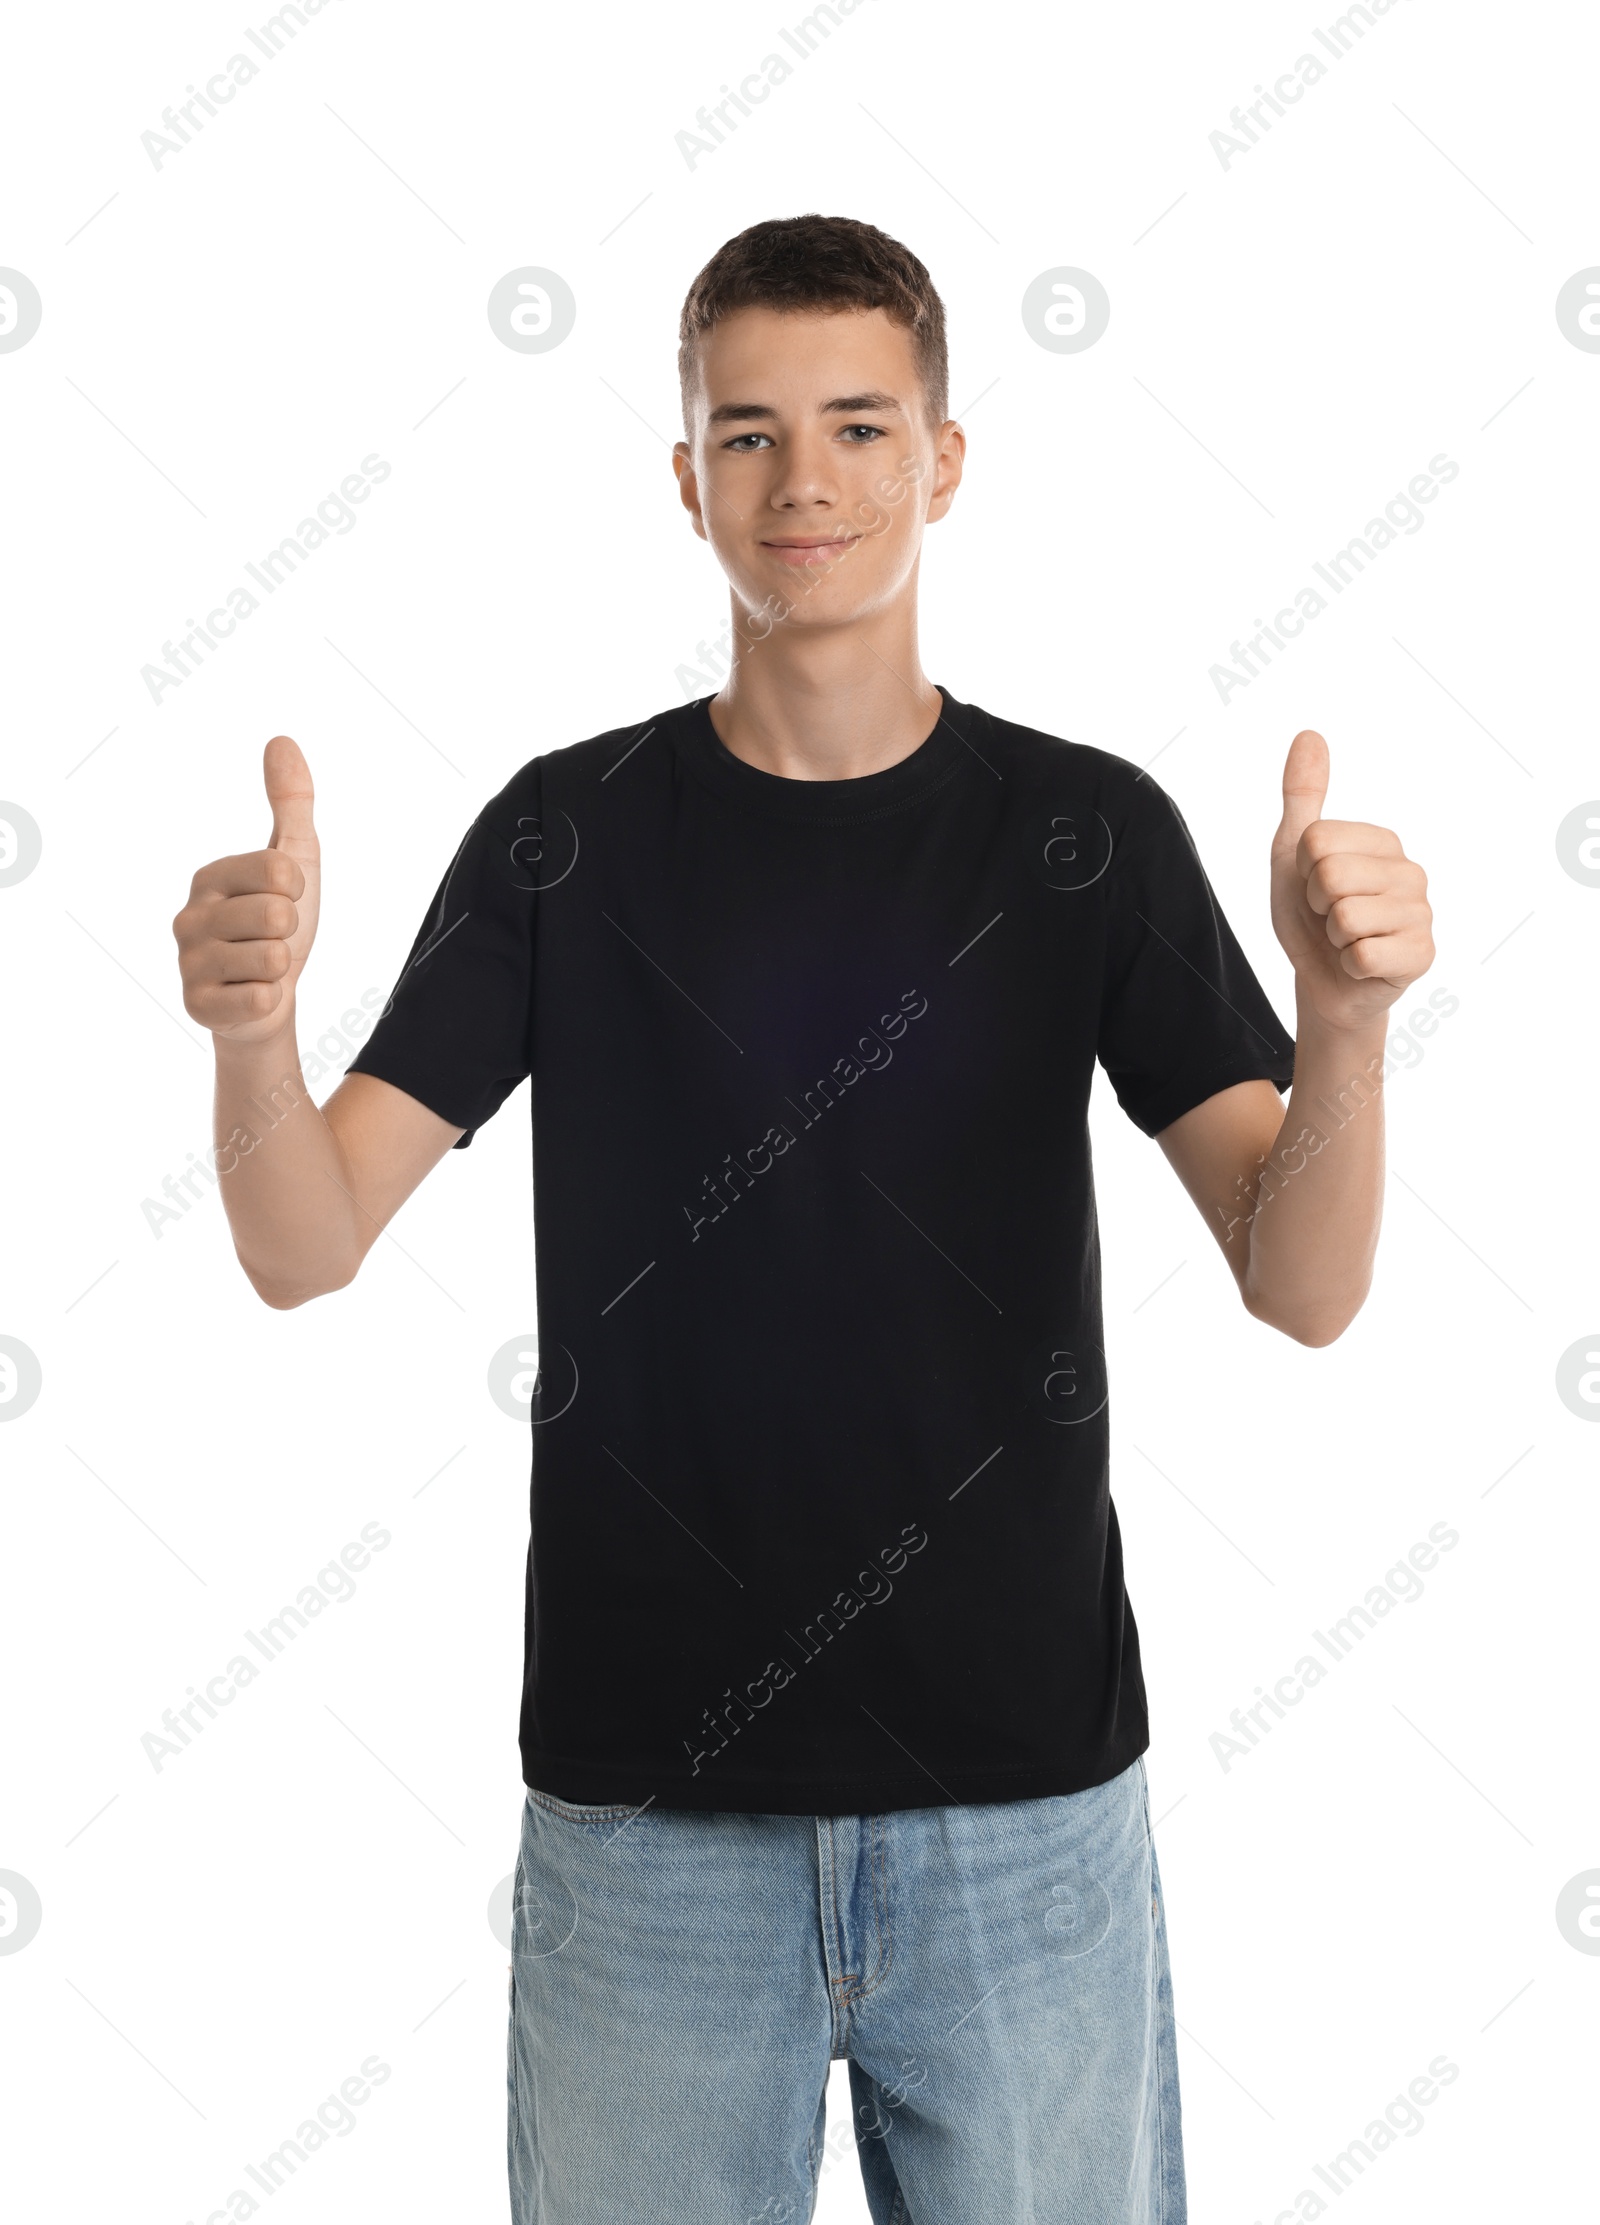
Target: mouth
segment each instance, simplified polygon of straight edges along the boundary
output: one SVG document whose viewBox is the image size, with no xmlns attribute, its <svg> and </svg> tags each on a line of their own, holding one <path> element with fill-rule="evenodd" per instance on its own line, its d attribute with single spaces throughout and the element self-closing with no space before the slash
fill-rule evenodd
<svg viewBox="0 0 1600 2225">
<path fill-rule="evenodd" d="M 766 539 L 759 544 L 781 562 L 795 566 L 823 563 L 853 547 L 862 536 L 855 534 L 841 535 Z"/>
</svg>

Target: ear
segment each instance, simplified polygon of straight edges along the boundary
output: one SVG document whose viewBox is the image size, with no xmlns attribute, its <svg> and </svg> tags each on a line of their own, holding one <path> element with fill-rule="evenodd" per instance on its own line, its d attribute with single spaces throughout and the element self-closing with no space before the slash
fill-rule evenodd
<svg viewBox="0 0 1600 2225">
<path fill-rule="evenodd" d="M 672 452 L 672 465 L 677 479 L 681 504 L 690 514 L 696 533 L 703 539 L 707 539 L 697 479 L 694 469 L 690 447 L 685 440 L 674 444 Z"/>
<path fill-rule="evenodd" d="M 936 522 L 947 513 L 962 477 L 966 444 L 964 431 L 954 419 L 945 421 L 936 434 L 932 487 L 925 515 L 928 522 Z"/>
</svg>

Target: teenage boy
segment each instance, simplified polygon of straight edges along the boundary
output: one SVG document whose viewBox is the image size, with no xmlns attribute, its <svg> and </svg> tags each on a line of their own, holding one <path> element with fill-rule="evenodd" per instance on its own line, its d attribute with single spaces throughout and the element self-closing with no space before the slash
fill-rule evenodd
<svg viewBox="0 0 1600 2225">
<path fill-rule="evenodd" d="M 1296 1036 L 1286 1034 L 1228 926 L 1175 803 L 1129 762 L 961 704 L 920 666 L 916 598 L 922 531 L 953 503 L 966 442 L 948 413 L 943 309 L 921 261 L 870 225 L 813 215 L 752 226 L 696 278 L 682 315 L 679 496 L 731 583 L 732 671 L 717 694 L 536 757 L 515 773 L 462 837 L 375 1032 L 320 1112 L 298 1074 L 294 993 L 315 932 L 320 862 L 306 761 L 285 736 L 266 745 L 271 846 L 204 866 L 176 923 L 188 1011 L 214 1032 L 223 1192 L 241 1266 L 275 1308 L 340 1289 L 421 1178 L 531 1074 L 539 1327 L 508 2072 L 511 2198 L 516 2225 L 742 2225 L 811 2215 L 830 2058 L 848 2059 L 866 2197 L 877 2225 L 1181 2225 L 1185 2207 L 1171 1985 L 1145 1774 L 1147 1710 L 1108 1477 L 1108 1413 L 1087 1111 L 1095 1061 L 1197 1203 L 1252 1315 L 1313 1347 L 1339 1336 L 1367 1292 L 1380 1217 L 1385 1011 L 1433 960 L 1424 875 L 1386 828 L 1321 817 L 1329 757 L 1320 735 L 1295 736 L 1271 856 L 1271 918 L 1296 974 Z M 253 1148 L 251 1099 L 292 1107 Z"/>
</svg>

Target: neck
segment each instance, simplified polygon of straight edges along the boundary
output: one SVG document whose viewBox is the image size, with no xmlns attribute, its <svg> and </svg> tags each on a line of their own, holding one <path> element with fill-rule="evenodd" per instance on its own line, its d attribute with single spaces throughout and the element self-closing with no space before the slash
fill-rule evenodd
<svg viewBox="0 0 1600 2225">
<path fill-rule="evenodd" d="M 761 770 L 796 780 L 846 780 L 884 770 L 913 753 L 930 734 L 942 708 L 939 692 L 923 673 L 918 653 L 915 601 L 910 599 L 839 627 L 780 621 L 761 641 L 745 639 L 738 608 L 734 613 L 734 657 L 729 677 L 709 706 L 716 734 L 730 753 Z"/>
</svg>

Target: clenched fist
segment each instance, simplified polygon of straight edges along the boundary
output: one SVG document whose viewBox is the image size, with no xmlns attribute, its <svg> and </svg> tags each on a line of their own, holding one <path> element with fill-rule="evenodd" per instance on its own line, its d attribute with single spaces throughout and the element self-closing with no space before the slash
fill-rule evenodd
<svg viewBox="0 0 1600 2225">
<path fill-rule="evenodd" d="M 1293 738 L 1283 776 L 1283 814 L 1271 852 L 1271 905 L 1274 928 L 1295 969 L 1297 988 L 1326 1025 L 1354 1030 L 1377 1020 L 1432 963 L 1435 955 L 1425 872 L 1405 855 L 1398 836 L 1386 827 L 1321 817 L 1329 779 L 1329 750 L 1321 734 L 1306 729 Z"/>
<path fill-rule="evenodd" d="M 239 1043 L 269 1038 L 293 1021 L 295 988 L 316 934 L 320 892 L 320 848 L 313 821 L 314 789 L 304 756 L 293 739 L 280 735 L 266 743 L 263 760 L 265 788 L 272 811 L 272 830 L 267 848 L 214 861 L 195 873 L 188 902 L 173 920 L 187 1012 L 215 1035 Z"/>
</svg>

